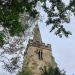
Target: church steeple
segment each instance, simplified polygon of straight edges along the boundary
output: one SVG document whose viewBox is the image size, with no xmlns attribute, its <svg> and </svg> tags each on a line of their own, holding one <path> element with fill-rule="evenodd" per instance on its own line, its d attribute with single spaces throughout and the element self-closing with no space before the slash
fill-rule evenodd
<svg viewBox="0 0 75 75">
<path fill-rule="evenodd" d="M 57 65 L 55 61 L 53 56 L 52 55 L 51 45 L 47 44 L 49 45 L 45 45 L 45 44 L 40 41 L 42 41 L 39 28 L 37 24 L 34 29 L 34 35 L 33 40 L 29 40 L 29 42 L 25 51 L 24 55 L 23 68 L 22 67 L 23 72 L 31 72 L 32 74 L 33 75 L 42 75 L 43 70 L 49 70 L 47 69 L 51 67 L 52 68 L 56 68 Z"/>
<path fill-rule="evenodd" d="M 41 43 L 42 39 L 40 33 L 40 31 L 38 25 L 36 25 L 34 29 L 34 34 L 33 41 L 36 42 L 37 41 Z"/>
</svg>

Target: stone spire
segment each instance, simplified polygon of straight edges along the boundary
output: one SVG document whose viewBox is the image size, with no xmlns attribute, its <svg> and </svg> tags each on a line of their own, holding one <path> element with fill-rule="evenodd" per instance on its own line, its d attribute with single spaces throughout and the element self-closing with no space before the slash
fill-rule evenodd
<svg viewBox="0 0 75 75">
<path fill-rule="evenodd" d="M 40 33 L 40 31 L 38 25 L 36 25 L 34 29 L 34 35 L 33 40 L 34 42 L 38 41 L 40 44 L 42 40 Z"/>
</svg>

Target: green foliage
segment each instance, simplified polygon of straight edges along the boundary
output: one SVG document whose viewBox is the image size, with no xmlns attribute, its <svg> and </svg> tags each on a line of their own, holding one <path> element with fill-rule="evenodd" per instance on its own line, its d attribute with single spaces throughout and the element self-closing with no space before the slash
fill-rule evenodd
<svg viewBox="0 0 75 75">
<path fill-rule="evenodd" d="M 20 35 L 20 32 L 21 34 L 24 30 L 22 26 L 21 26 L 19 22 L 15 21 L 13 24 L 13 25 L 10 29 L 9 31 L 12 36 L 16 35 Z"/>
<path fill-rule="evenodd" d="M 4 62 L 4 70 L 5 68 L 8 72 L 12 73 L 16 71 L 15 70 L 19 68 L 18 61 L 19 63 L 19 57 L 15 57 L 11 58 L 10 62 L 7 62 L 9 63 Z"/>
<path fill-rule="evenodd" d="M 66 22 L 67 23 L 69 23 L 70 22 L 68 14 L 66 8 L 65 4 L 60 0 L 51 0 L 48 2 L 52 3 L 50 10 L 46 5 L 45 3 L 43 6 L 43 7 L 45 11 L 48 15 L 48 20 L 46 21 L 47 25 L 50 25 L 51 23 L 52 27 L 50 31 L 51 33 L 53 30 L 57 30 L 55 31 L 55 35 L 59 35 L 61 38 L 63 33 L 67 38 L 69 34 L 70 36 L 71 34 L 69 31 L 65 30 L 64 26 L 62 24 Z M 58 12 L 55 11 L 59 10 L 58 11 Z"/>
<path fill-rule="evenodd" d="M 4 43 L 3 37 L 1 35 L 0 37 L 0 45 L 1 47 Z"/>
<path fill-rule="evenodd" d="M 72 34 L 67 30 L 65 28 L 62 24 L 66 22 L 67 23 L 71 22 L 70 21 L 68 14 L 67 10 L 68 12 L 68 10 L 74 13 L 75 16 L 75 0 L 70 0 L 69 6 L 68 4 L 67 7 L 63 1 L 62 3 L 62 0 L 30 0 L 32 1 L 26 0 L 0 0 L 0 26 L 1 24 L 4 28 L 8 28 L 8 30 L 11 36 L 19 35 L 23 33 L 25 29 L 27 29 L 26 27 L 24 30 L 24 28 L 19 21 L 19 16 L 20 18 L 19 14 L 24 12 L 24 11 L 28 13 L 30 17 L 36 18 L 38 13 L 37 11 L 38 10 L 34 8 L 36 7 L 38 1 L 39 1 L 42 3 L 41 7 L 42 6 L 44 10 L 47 14 L 48 16 L 48 20 L 46 22 L 47 25 L 53 25 L 50 27 L 52 27 L 50 31 L 51 33 L 54 29 L 55 31 L 55 35 L 57 35 L 61 37 L 62 37 L 62 33 L 63 34 L 67 37 L 69 37 L 67 36 Z M 2 41 L 0 41 L 0 46 L 2 42 L 2 46 L 3 44 L 3 38 L 1 35 L 0 37 Z M 48 7 L 46 1 L 47 3 L 47 1 L 52 4 L 51 5 L 50 7 L 48 4 Z M 57 10 L 58 12 L 55 11 Z"/>
<path fill-rule="evenodd" d="M 14 65 L 16 65 L 19 59 L 18 57 L 15 57 L 10 60 L 13 62 L 10 62 Z"/>
<path fill-rule="evenodd" d="M 47 70 L 46 71 L 44 68 L 43 73 L 42 75 L 66 75 L 65 71 L 62 72 L 62 70 L 61 72 L 57 66 L 56 68 L 52 69 L 54 68 L 50 68 Z"/>
<path fill-rule="evenodd" d="M 0 34 L 0 45 L 1 47 L 4 43 L 4 36 L 1 32 Z"/>
<path fill-rule="evenodd" d="M 0 6 L 0 23 L 1 23 L 3 27 L 9 28 L 9 30 L 10 34 L 14 36 L 15 34 L 19 34 L 19 33 L 24 31 L 23 27 L 22 27 L 20 22 L 19 24 L 19 20 L 18 22 L 19 18 L 19 14 L 23 12 L 25 7 L 23 6 L 25 6 L 23 2 L 25 1 L 18 2 L 20 1 L 18 0 L 6 0 L 6 3 L 5 0 L 3 1 L 4 0 L 0 0 L 1 1 Z M 24 7 L 24 8 L 23 9 L 23 7 Z"/>
<path fill-rule="evenodd" d="M 37 2 L 33 1 L 29 3 L 28 0 L 0 0 L 0 23 L 4 28 L 8 28 L 9 32 L 11 36 L 20 35 L 22 35 L 25 30 L 26 29 L 27 29 L 28 26 L 27 25 L 25 29 L 24 28 L 19 21 L 19 14 L 24 12 L 24 11 L 29 13 L 30 16 L 35 18 L 37 13 L 36 9 L 35 11 L 34 8 L 36 4 L 35 3 Z M 3 45 L 3 41 L 4 41 L 2 36 L 0 36 L 0 46 Z"/>
<path fill-rule="evenodd" d="M 70 0 L 70 4 L 66 7 L 67 10 L 71 10 L 71 12 L 73 12 L 75 16 L 75 0 Z"/>
</svg>

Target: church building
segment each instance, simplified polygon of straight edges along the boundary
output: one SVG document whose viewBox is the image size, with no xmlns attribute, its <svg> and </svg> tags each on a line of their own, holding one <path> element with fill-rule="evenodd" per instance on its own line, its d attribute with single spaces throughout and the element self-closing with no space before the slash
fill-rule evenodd
<svg viewBox="0 0 75 75">
<path fill-rule="evenodd" d="M 31 71 L 33 75 L 41 75 L 42 73 L 42 69 L 47 68 L 48 69 L 50 67 L 55 68 L 57 65 L 55 61 L 53 55 L 52 57 L 52 53 L 51 44 L 44 45 L 46 44 L 44 43 L 43 43 L 41 38 L 40 31 L 38 25 L 36 25 L 34 29 L 34 35 L 33 40 L 30 39 L 27 46 L 26 50 L 24 54 L 24 59 L 23 66 L 23 70 L 27 68 L 29 68 Z"/>
</svg>

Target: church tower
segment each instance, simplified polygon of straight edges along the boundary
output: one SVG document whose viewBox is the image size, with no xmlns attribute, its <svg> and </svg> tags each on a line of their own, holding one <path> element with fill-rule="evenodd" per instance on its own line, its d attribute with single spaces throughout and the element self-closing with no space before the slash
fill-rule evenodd
<svg viewBox="0 0 75 75">
<path fill-rule="evenodd" d="M 24 55 L 23 69 L 24 70 L 27 68 L 29 68 L 31 71 L 33 75 L 41 75 L 42 74 L 42 70 L 44 67 L 49 68 L 50 67 L 55 68 L 57 65 L 55 61 L 53 56 L 52 55 L 51 45 L 49 44 L 45 45 L 45 43 L 43 43 L 41 37 L 38 25 L 36 25 L 34 29 L 34 35 L 33 40 L 29 40 L 29 43 L 28 44 L 25 52 Z"/>
</svg>

